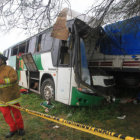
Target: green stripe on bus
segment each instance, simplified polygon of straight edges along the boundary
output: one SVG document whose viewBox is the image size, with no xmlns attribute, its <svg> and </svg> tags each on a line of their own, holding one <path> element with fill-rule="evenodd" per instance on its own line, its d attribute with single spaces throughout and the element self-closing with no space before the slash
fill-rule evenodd
<svg viewBox="0 0 140 140">
<path fill-rule="evenodd" d="M 72 94 L 71 105 L 78 106 L 96 106 L 101 105 L 104 99 L 103 97 L 96 96 L 88 94 L 83 93 L 79 91 L 74 87 L 72 89 Z"/>
<path fill-rule="evenodd" d="M 33 55 L 34 60 L 37 66 L 38 70 L 43 70 L 42 64 L 41 61 L 41 54 L 35 54 L 37 55 Z"/>
</svg>

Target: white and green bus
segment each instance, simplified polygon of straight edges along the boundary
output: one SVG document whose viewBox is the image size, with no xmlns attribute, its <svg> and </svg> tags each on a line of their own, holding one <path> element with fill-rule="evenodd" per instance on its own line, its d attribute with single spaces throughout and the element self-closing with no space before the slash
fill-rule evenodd
<svg viewBox="0 0 140 140">
<path fill-rule="evenodd" d="M 47 100 L 55 99 L 55 100 L 68 105 L 80 106 L 97 105 L 101 104 L 107 96 L 103 93 L 99 92 L 96 87 L 100 87 L 104 89 L 108 88 L 114 84 L 113 78 L 106 75 L 97 74 L 96 70 L 93 69 L 92 64 L 92 55 L 94 55 L 94 51 L 92 46 L 95 45 L 94 40 L 91 33 L 95 31 L 82 21 L 77 19 L 67 21 L 67 27 L 70 31 L 69 36 L 67 41 L 58 39 L 51 37 L 52 28 L 47 29 L 42 32 L 27 39 L 5 50 L 3 53 L 8 59 L 7 63 L 16 69 L 18 74 L 19 81 L 19 85 L 29 90 L 39 94 L 43 96 Z"/>
</svg>

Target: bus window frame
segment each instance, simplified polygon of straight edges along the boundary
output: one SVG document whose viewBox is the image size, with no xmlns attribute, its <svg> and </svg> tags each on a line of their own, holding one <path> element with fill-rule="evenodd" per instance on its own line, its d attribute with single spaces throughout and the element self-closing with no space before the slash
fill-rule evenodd
<svg viewBox="0 0 140 140">
<path fill-rule="evenodd" d="M 6 53 L 6 49 L 3 53 L 4 57 Z"/>
<path fill-rule="evenodd" d="M 48 29 L 48 30 L 42 33 L 41 36 L 41 43 L 40 41 L 41 45 L 40 51 L 41 53 L 44 52 L 51 52 L 53 48 L 54 42 L 54 38 L 52 37 L 51 36 L 51 29 Z M 47 47 L 49 48 L 45 47 L 48 49 L 44 50 L 45 43 L 44 45 L 45 42 L 49 42 L 48 45 L 51 41 L 51 46 L 50 44 L 51 47 Z M 50 35 L 50 36 L 49 40 L 44 41 L 44 37 L 43 39 L 44 35 L 46 40 L 46 35 L 47 37 L 49 33 Z M 51 37 L 51 40 L 50 39 Z"/>
<path fill-rule="evenodd" d="M 60 59 L 61 51 L 60 53 L 62 46 L 62 41 L 64 40 L 60 40 L 58 53 L 57 66 L 60 67 L 72 67 L 72 62 L 71 64 L 72 60 L 72 55 L 73 54 L 69 53 L 69 63 L 67 64 L 62 64 L 60 63 Z M 70 46 L 67 46 L 67 49 L 70 50 L 70 47 L 69 49 Z M 67 43 L 67 42 L 66 41 L 66 43 Z M 72 52 L 72 51 L 71 50 L 71 52 Z"/>
<path fill-rule="evenodd" d="M 11 50 L 12 51 L 10 47 L 9 49 L 9 54 L 8 58 L 10 58 L 11 54 Z"/>
<path fill-rule="evenodd" d="M 20 53 L 24 54 L 26 49 L 26 42 L 27 41 L 23 42 L 22 43 L 18 45 L 18 54 L 17 55 L 19 55 L 19 53 Z M 24 47 L 24 52 L 20 52 L 20 49 L 22 47 Z"/>
<path fill-rule="evenodd" d="M 11 49 L 11 56 L 13 56 L 18 55 L 19 51 L 19 45 L 15 45 L 17 46 L 13 46 Z M 16 49 L 17 49 L 17 54 L 13 54 L 13 50 Z"/>
<path fill-rule="evenodd" d="M 9 49 L 8 48 L 5 52 L 5 56 L 8 57 L 9 53 Z"/>
<path fill-rule="evenodd" d="M 55 66 L 58 67 L 58 55 L 59 55 L 60 40 L 56 38 L 53 38 L 53 42 L 52 42 L 51 57 L 52 57 L 52 64 L 53 64 L 53 66 Z M 55 41 L 58 41 L 58 46 L 57 47 Z M 55 51 L 54 50 L 56 50 L 56 47 L 58 49 L 56 52 L 58 53 L 54 53 Z M 55 58 L 57 58 L 57 60 Z M 56 56 L 56 57 L 55 56 Z"/>
<path fill-rule="evenodd" d="M 28 52 L 27 53 L 35 54 L 35 52 L 37 41 L 37 36 L 34 36 L 30 38 L 29 41 Z M 32 43 L 30 45 L 30 41 L 32 41 L 35 37 L 35 41 L 33 49 L 35 50 L 31 51 L 30 52 L 30 48 L 32 50 L 31 48 L 32 46 L 31 47 Z"/>
<path fill-rule="evenodd" d="M 38 34 L 36 37 L 36 42 L 34 54 L 38 54 L 41 53 L 41 46 L 42 34 Z M 39 47 L 39 42 L 40 44 L 40 50 Z M 40 38 L 40 36 L 41 36 L 41 37 Z"/>
<path fill-rule="evenodd" d="M 29 45 L 29 41 L 31 40 L 26 40 L 26 42 L 25 53 L 28 53 Z"/>
</svg>

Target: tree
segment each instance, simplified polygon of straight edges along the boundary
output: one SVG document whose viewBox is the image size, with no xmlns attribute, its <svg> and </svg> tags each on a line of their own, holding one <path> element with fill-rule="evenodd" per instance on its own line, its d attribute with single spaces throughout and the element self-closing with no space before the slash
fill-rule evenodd
<svg viewBox="0 0 140 140">
<path fill-rule="evenodd" d="M 32 34 L 38 31 L 38 32 L 44 29 L 45 28 L 52 26 L 52 25 L 56 19 L 56 18 L 64 5 L 69 8 L 71 7 L 70 4 L 69 0 L 48 0 L 47 2 L 44 0 L 1 0 L 0 3 L 0 28 L 7 31 L 13 28 L 21 28 L 25 30 L 27 30 L 28 33 Z M 95 6 L 95 2 L 97 3 L 97 1 L 95 0 L 95 1 L 92 6 L 89 8 L 85 14 L 86 16 L 89 15 L 92 17 L 89 21 L 88 23 L 92 26 L 94 27 L 102 25 L 102 24 L 114 22 L 121 19 L 125 19 L 134 16 L 138 16 L 140 12 L 140 0 L 101 0 Z"/>
<path fill-rule="evenodd" d="M 66 4 L 66 6 L 70 7 L 70 4 L 68 0 L 48 0 L 47 2 L 44 0 L 2 0 L 0 2 L 0 28 L 6 31 L 8 31 L 13 28 L 21 28 L 28 31 L 31 35 L 34 32 L 39 31 L 52 25 L 52 24 L 58 15 L 61 9 L 63 4 Z"/>
<path fill-rule="evenodd" d="M 140 0 L 102 0 L 98 5 L 94 6 L 92 5 L 90 9 L 86 13 L 92 15 L 92 17 L 90 21 L 89 22 L 93 27 L 102 25 L 103 24 L 115 22 L 119 20 L 127 19 L 132 17 L 135 16 L 139 16 L 140 14 Z"/>
</svg>

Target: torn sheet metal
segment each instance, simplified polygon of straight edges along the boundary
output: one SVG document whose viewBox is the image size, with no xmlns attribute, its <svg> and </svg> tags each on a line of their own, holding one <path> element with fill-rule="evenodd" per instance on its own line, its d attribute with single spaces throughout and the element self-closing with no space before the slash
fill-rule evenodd
<svg viewBox="0 0 140 140">
<path fill-rule="evenodd" d="M 68 9 L 66 8 L 62 10 L 58 16 L 58 17 L 55 24 L 54 24 L 52 33 L 51 34 L 52 37 L 62 40 L 67 40 L 68 38 L 68 36 L 69 32 L 66 26 L 66 20 Z"/>
</svg>

